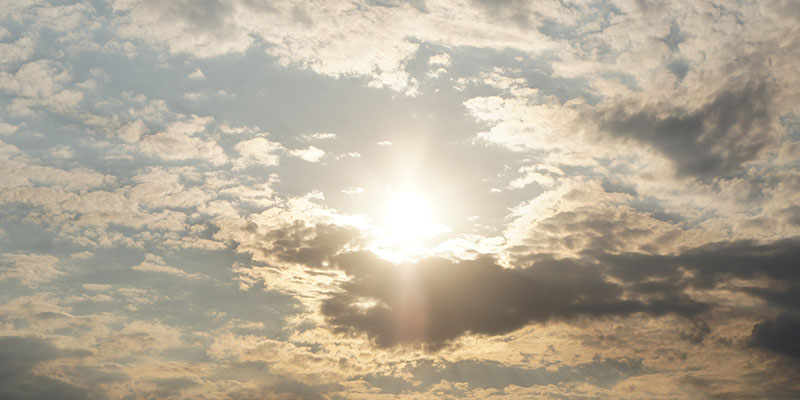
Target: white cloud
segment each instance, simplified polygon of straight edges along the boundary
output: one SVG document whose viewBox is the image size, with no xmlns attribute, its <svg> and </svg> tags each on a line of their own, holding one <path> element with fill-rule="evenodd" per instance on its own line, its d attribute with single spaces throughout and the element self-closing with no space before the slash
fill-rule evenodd
<svg viewBox="0 0 800 400">
<path fill-rule="evenodd" d="M 431 66 L 446 67 L 450 66 L 451 62 L 451 58 L 449 54 L 445 53 L 439 53 L 433 55 L 429 57 L 428 64 Z"/>
<path fill-rule="evenodd" d="M 364 192 L 364 188 L 362 187 L 352 187 L 341 190 L 342 193 L 349 195 L 353 195 L 360 194 Z"/>
<path fill-rule="evenodd" d="M 233 148 L 242 156 L 238 159 L 232 160 L 236 169 L 241 169 L 251 165 L 275 166 L 278 165 L 280 159 L 277 153 L 284 148 L 278 143 L 270 141 L 262 137 L 255 138 L 242 141 L 236 144 Z"/>
<path fill-rule="evenodd" d="M 190 101 L 196 102 L 197 101 L 208 99 L 209 97 L 208 95 L 202 92 L 187 92 L 182 96 L 186 99 Z"/>
<path fill-rule="evenodd" d="M 309 146 L 308 148 L 304 149 L 296 149 L 290 151 L 290 155 L 301 158 L 306 161 L 314 163 L 320 161 L 325 154 L 323 150 L 313 146 Z"/>
<path fill-rule="evenodd" d="M 544 187 L 549 187 L 554 185 L 555 181 L 554 176 L 557 177 L 564 176 L 564 172 L 557 167 L 544 164 L 537 164 L 535 165 L 525 166 L 520 168 L 518 172 L 522 173 L 524 176 L 511 180 L 508 186 L 509 189 L 518 189 L 523 188 L 532 183 L 536 183 Z"/>
<path fill-rule="evenodd" d="M 208 161 L 215 165 L 222 165 L 228 161 L 223 149 L 213 140 L 205 140 L 195 135 L 205 131 L 206 125 L 212 121 L 212 117 L 203 117 L 193 116 L 189 119 L 172 123 L 160 132 L 142 137 L 135 145 L 143 153 L 165 160 L 177 160 L 200 159 Z"/>
<path fill-rule="evenodd" d="M 17 131 L 18 127 L 14 125 L 13 125 L 0 121 L 0 135 L 8 135 L 13 133 Z"/>
<path fill-rule="evenodd" d="M 318 133 L 309 134 L 301 136 L 302 139 L 306 141 L 319 140 L 331 140 L 337 138 L 337 136 L 335 133 L 322 132 Z"/>
<path fill-rule="evenodd" d="M 23 115 L 30 115 L 34 112 L 32 107 L 43 106 L 61 113 L 70 112 L 76 109 L 83 96 L 81 92 L 70 89 L 65 89 L 64 85 L 73 79 L 70 73 L 60 62 L 43 59 L 24 64 L 13 74 L 0 70 L 0 90 L 16 95 L 9 107 L 12 114 Z"/>
<path fill-rule="evenodd" d="M 116 24 L 117 34 L 124 38 L 139 38 L 154 43 L 165 43 L 171 51 L 176 53 L 189 52 L 201 57 L 211 57 L 233 52 L 241 52 L 248 48 L 253 40 L 246 31 L 238 28 L 235 22 L 233 5 L 227 2 L 211 2 L 200 12 L 192 13 L 191 10 L 197 10 L 196 6 L 190 1 L 185 0 L 165 3 L 148 1 L 128 0 L 118 0 L 111 3 L 113 10 L 121 15 Z"/>
<path fill-rule="evenodd" d="M 200 279 L 205 276 L 202 274 L 190 273 L 180 269 L 167 265 L 161 257 L 151 254 L 147 254 L 144 261 L 137 265 L 130 267 L 134 270 L 144 272 L 151 272 L 167 274 L 189 279 Z"/>
<path fill-rule="evenodd" d="M 82 288 L 88 291 L 97 292 L 105 292 L 111 290 L 112 286 L 113 285 L 103 284 L 94 284 L 86 283 L 81 285 Z"/>
<path fill-rule="evenodd" d="M 23 37 L 13 42 L 4 42 L 0 43 L 0 65 L 7 65 L 27 61 L 33 54 L 35 46 L 33 38 L 29 37 Z"/>
<path fill-rule="evenodd" d="M 455 2 L 442 1 L 429 4 L 425 13 L 411 6 L 385 7 L 365 4 L 316 2 L 306 6 L 287 1 L 274 2 L 266 6 L 246 1 L 216 2 L 208 6 L 208 13 L 190 13 L 191 5 L 183 1 L 161 5 L 141 0 L 116 0 L 111 7 L 121 15 L 116 26 L 119 37 L 138 38 L 153 43 L 163 43 L 173 53 L 188 52 L 200 57 L 211 57 L 233 52 L 244 52 L 258 38 L 270 44 L 268 51 L 279 58 L 283 64 L 308 68 L 318 73 L 336 77 L 357 75 L 367 77 L 371 87 L 386 87 L 411 94 L 415 93 L 415 82 L 405 70 L 405 65 L 418 49 L 420 42 L 433 42 L 455 47 L 468 46 L 498 48 L 515 48 L 525 52 L 535 52 L 554 47 L 553 40 L 533 30 L 522 31 L 516 26 L 487 19 L 484 11 Z M 460 18 L 452 18 L 457 11 Z"/>
<path fill-rule="evenodd" d="M 204 80 L 205 76 L 203 72 L 198 67 L 197 69 L 188 75 L 187 77 L 194 80 Z"/>
<path fill-rule="evenodd" d="M 17 280 L 20 284 L 31 288 L 35 288 L 40 284 L 51 280 L 65 273 L 58 265 L 60 260 L 54 256 L 46 254 L 15 254 L 5 253 L 0 256 L 0 281 L 8 279 L 12 279 Z"/>
<path fill-rule="evenodd" d="M 134 143 L 140 140 L 140 139 L 145 133 L 147 128 L 144 123 L 140 120 L 136 120 L 123 126 L 116 130 L 116 135 L 122 140 L 127 143 Z"/>
</svg>

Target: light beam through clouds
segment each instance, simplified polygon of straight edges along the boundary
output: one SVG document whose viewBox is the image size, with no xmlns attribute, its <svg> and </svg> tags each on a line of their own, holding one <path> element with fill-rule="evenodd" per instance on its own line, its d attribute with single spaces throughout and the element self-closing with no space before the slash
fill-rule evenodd
<svg viewBox="0 0 800 400">
<path fill-rule="evenodd" d="M 252 1 L 248 0 L 118 0 L 82 1 L 10 0 L 0 7 L 0 399 L 311 399 L 446 398 L 783 399 L 800 397 L 800 85 L 800 6 L 791 1 L 509 0 Z"/>
</svg>

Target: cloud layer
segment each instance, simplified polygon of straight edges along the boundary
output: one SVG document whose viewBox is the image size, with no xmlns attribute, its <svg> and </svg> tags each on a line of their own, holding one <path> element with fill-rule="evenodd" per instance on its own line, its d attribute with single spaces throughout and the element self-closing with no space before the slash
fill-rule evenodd
<svg viewBox="0 0 800 400">
<path fill-rule="evenodd" d="M 379 0 L 354 2 L 218 0 L 13 1 L 0 5 L 0 397 L 101 399 L 354 398 L 530 398 L 553 399 L 798 398 L 800 357 L 795 338 L 800 334 L 800 203 L 799 8 L 790 1 Z"/>
</svg>

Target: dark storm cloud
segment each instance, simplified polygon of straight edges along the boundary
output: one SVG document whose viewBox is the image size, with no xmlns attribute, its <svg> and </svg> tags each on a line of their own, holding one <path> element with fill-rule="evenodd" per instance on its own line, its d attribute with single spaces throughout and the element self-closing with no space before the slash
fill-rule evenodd
<svg viewBox="0 0 800 400">
<path fill-rule="evenodd" d="M 776 117 L 772 109 L 773 91 L 767 83 L 760 81 L 750 81 L 740 85 L 727 88 L 716 93 L 713 100 L 698 109 L 690 110 L 658 103 L 653 105 L 616 104 L 597 113 L 594 118 L 598 120 L 601 129 L 614 137 L 636 141 L 651 146 L 674 162 L 678 175 L 703 176 L 725 175 L 737 172 L 745 162 L 755 160 L 774 139 L 771 125 Z"/>
<path fill-rule="evenodd" d="M 6 336 L 0 338 L 0 398 L 6 400 L 31 399 L 62 399 L 66 400 L 75 399 L 92 399 L 97 397 L 86 390 L 58 380 L 29 372 L 39 363 L 63 357 L 66 354 L 45 340 L 29 337 Z"/>
<path fill-rule="evenodd" d="M 344 292 L 333 295 L 323 303 L 322 310 L 329 323 L 339 330 L 365 333 L 381 348 L 407 343 L 423 343 L 428 349 L 435 349 L 464 334 L 500 335 L 516 330 L 530 323 L 569 319 L 583 316 L 596 317 L 631 314 L 641 312 L 657 315 L 671 313 L 686 316 L 694 316 L 706 310 L 707 306 L 675 293 L 664 296 L 652 296 L 646 299 L 625 299 L 622 287 L 605 280 L 601 269 L 578 260 L 558 260 L 542 258 L 529 268 L 507 269 L 497 265 L 492 258 L 455 262 L 437 258 L 423 260 L 416 264 L 395 266 L 366 253 L 349 253 L 336 258 L 336 264 L 351 276 L 352 280 L 342 285 Z"/>
<path fill-rule="evenodd" d="M 769 350 L 792 357 L 800 358 L 800 322 L 800 318 L 797 313 L 792 314 L 784 313 L 773 319 L 769 319 L 755 325 L 753 328 L 750 340 L 752 346 Z M 796 295 L 800 295 L 799 291 Z"/>
</svg>

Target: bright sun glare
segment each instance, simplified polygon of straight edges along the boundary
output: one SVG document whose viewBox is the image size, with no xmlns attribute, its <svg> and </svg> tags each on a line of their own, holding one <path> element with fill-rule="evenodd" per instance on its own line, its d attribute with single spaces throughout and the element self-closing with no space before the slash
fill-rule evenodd
<svg viewBox="0 0 800 400">
<path fill-rule="evenodd" d="M 392 248 L 393 258 L 407 258 L 414 253 L 421 253 L 421 241 L 436 235 L 450 231 L 448 227 L 438 222 L 434 211 L 424 197 L 414 191 L 407 190 L 403 191 L 392 191 L 388 192 L 379 222 L 378 232 L 381 244 L 386 247 Z"/>
<path fill-rule="evenodd" d="M 428 234 L 427 229 L 431 222 L 432 218 L 430 207 L 420 196 L 412 192 L 399 192 L 391 195 L 383 215 L 384 220 L 383 223 L 386 234 L 396 241 L 404 243 L 415 242 L 422 238 Z"/>
</svg>

